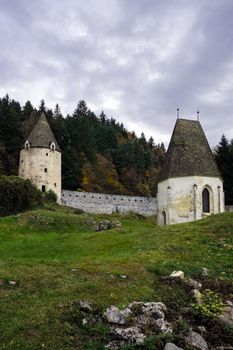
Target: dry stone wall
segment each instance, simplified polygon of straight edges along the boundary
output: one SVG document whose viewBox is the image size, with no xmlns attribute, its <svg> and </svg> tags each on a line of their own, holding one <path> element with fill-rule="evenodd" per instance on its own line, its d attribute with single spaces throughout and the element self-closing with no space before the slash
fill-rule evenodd
<svg viewBox="0 0 233 350">
<path fill-rule="evenodd" d="M 83 210 L 89 213 L 103 213 L 110 214 L 116 212 L 122 213 L 131 212 L 137 213 L 146 216 L 151 216 L 157 214 L 157 199 L 153 197 L 126 196 L 108 194 L 94 193 L 74 191 L 62 190 L 62 194 L 61 199 L 63 205 Z"/>
</svg>

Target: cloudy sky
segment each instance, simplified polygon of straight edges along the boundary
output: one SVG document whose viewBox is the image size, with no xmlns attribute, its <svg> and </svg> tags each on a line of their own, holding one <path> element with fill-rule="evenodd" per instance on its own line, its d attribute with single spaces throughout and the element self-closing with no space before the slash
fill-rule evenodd
<svg viewBox="0 0 233 350">
<path fill-rule="evenodd" d="M 9 92 L 10 97 L 24 103 L 29 99 L 36 107 L 43 97 L 48 107 L 53 108 L 58 102 L 64 114 L 72 113 L 79 99 L 85 99 L 89 107 L 98 114 L 102 110 L 139 134 L 143 131 L 148 138 L 151 134 L 157 142 L 168 142 L 176 119 L 176 109 L 179 105 L 181 118 L 196 119 L 196 111 L 200 108 L 200 119 L 212 146 L 217 144 L 223 132 L 229 139 L 233 137 L 233 0 L 65 0 L 0 0 L 0 97 Z"/>
</svg>

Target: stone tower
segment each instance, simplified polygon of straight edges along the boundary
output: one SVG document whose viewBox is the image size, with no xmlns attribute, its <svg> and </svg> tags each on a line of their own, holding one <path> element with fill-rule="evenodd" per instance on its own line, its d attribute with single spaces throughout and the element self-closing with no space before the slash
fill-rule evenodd
<svg viewBox="0 0 233 350">
<path fill-rule="evenodd" d="M 211 150 L 200 123 L 194 120 L 178 119 L 176 122 L 168 149 L 166 155 L 164 164 L 161 170 L 158 187 L 158 225 L 165 225 L 193 221 L 200 219 L 211 214 L 219 213 L 224 211 L 224 201 L 223 182 L 216 164 Z"/>
<path fill-rule="evenodd" d="M 61 200 L 61 151 L 52 131 L 44 114 L 42 113 L 33 128 L 24 144 L 24 145 L 20 152 L 19 175 L 21 177 L 30 179 L 37 188 L 44 192 L 51 190 L 55 192 L 59 203 Z"/>
</svg>

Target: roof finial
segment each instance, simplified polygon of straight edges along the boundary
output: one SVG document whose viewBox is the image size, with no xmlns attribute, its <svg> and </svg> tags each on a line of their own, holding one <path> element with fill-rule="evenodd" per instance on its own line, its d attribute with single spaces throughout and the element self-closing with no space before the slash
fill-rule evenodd
<svg viewBox="0 0 233 350">
<path fill-rule="evenodd" d="M 197 121 L 199 121 L 199 108 L 197 111 Z"/>
<path fill-rule="evenodd" d="M 177 107 L 177 119 L 179 119 L 179 107 Z"/>
</svg>

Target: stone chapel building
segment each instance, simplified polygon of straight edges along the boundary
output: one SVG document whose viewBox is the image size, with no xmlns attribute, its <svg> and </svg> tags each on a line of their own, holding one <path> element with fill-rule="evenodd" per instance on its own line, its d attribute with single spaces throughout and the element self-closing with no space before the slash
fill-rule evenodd
<svg viewBox="0 0 233 350">
<path fill-rule="evenodd" d="M 166 155 L 164 164 L 161 170 L 158 187 L 157 201 L 158 205 L 157 220 L 159 225 L 167 225 L 198 220 L 211 214 L 219 213 L 224 211 L 224 201 L 223 182 L 212 152 L 199 121 L 182 119 L 177 119 Z"/>
<path fill-rule="evenodd" d="M 19 176 L 26 179 L 29 178 L 35 186 L 43 192 L 52 190 L 57 194 L 58 203 L 61 199 L 61 150 L 49 125 L 44 113 L 42 113 L 33 128 L 23 146 L 20 152 Z"/>
</svg>

